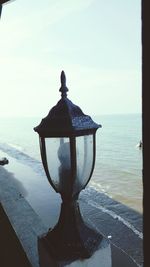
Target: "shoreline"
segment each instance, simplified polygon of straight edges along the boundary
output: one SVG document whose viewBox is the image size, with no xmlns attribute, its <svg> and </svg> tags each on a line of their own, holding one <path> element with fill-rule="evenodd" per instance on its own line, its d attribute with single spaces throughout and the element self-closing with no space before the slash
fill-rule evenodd
<svg viewBox="0 0 150 267">
<path fill-rule="evenodd" d="M 118 247 L 137 262 L 140 264 L 136 266 L 142 266 L 143 259 L 142 250 L 142 236 L 139 235 L 142 233 L 142 216 L 141 214 L 114 200 L 102 193 L 97 192 L 97 194 L 89 188 L 82 191 L 79 198 L 81 211 L 87 222 L 95 227 L 98 227 L 99 231 L 106 237 L 111 236 L 111 243 Z M 15 159 L 8 157 L 5 153 L 1 153 L 1 156 L 6 156 L 9 160 L 9 164 L 2 167 L 0 165 L 1 181 L 8 184 L 10 188 L 15 187 L 20 194 L 29 204 L 42 221 L 46 228 L 53 227 L 56 223 L 59 217 L 61 201 L 60 195 L 56 193 L 48 183 L 46 176 L 43 177 L 34 172 L 31 168 L 20 163 Z M 7 198 L 7 194 L 6 194 L 5 198 Z M 9 193 L 9 188 L 7 193 Z"/>
<path fill-rule="evenodd" d="M 142 185 L 142 180 L 141 178 L 138 182 L 131 175 L 130 179 L 125 177 L 121 179 L 121 183 L 118 188 L 118 179 L 117 175 L 115 178 L 115 174 L 112 170 L 112 178 L 109 170 L 108 173 L 103 173 L 103 170 L 101 170 L 98 175 L 97 168 L 95 167 L 92 177 L 88 185 L 90 188 L 94 188 L 97 192 L 102 193 L 115 200 L 142 214 L 143 214 L 143 209 L 142 196 L 143 192 Z M 36 172 L 37 176 L 43 177 L 42 184 L 45 179 L 47 180 L 43 166 L 41 160 L 30 156 L 19 150 L 13 151 L 12 152 L 11 147 L 4 146 L 4 150 L 0 148 L 1 155 L 11 158 L 11 162 L 13 162 L 13 164 L 8 164 L 8 169 L 6 165 L 5 167 L 9 170 L 15 173 L 15 175 L 18 175 L 19 180 L 23 173 L 17 170 L 21 167 L 21 169 L 25 169 L 24 165 L 29 170 L 29 171 L 29 173 L 32 172 L 34 178 Z M 131 182 L 130 187 L 134 189 L 132 190 L 127 190 L 129 187 L 129 181 Z M 107 179 L 106 175 L 108 175 L 109 179 L 108 180 L 108 185 L 107 183 Z M 109 184 L 110 179 L 111 179 L 111 187 Z M 14 168 L 15 165 L 18 165 L 18 167 Z M 124 183 L 124 187 L 122 189 L 122 187 Z M 136 193 L 135 195 L 135 191 L 137 191 Z M 30 170 L 30 168 L 33 170 Z"/>
<path fill-rule="evenodd" d="M 142 213 L 142 195 L 143 191 L 142 182 L 142 151 L 136 148 L 136 144 L 141 140 L 141 121 L 138 114 L 134 114 L 137 116 L 133 119 L 130 115 L 125 119 L 114 116 L 110 118 L 104 118 L 100 115 L 97 119 L 104 126 L 101 130 L 97 132 L 96 139 L 96 161 L 94 171 L 91 179 L 89 185 L 94 187 L 97 191 L 105 193 L 110 197 Z M 29 119 L 14 118 L 3 119 L 1 122 L 1 138 L 0 149 L 15 159 L 19 160 L 19 162 L 25 164 L 33 169 L 37 173 L 44 177 L 44 172 L 40 156 L 39 141 L 32 128 L 39 122 L 39 118 L 31 118 Z M 10 133 L 9 125 L 12 125 L 14 129 L 13 133 Z M 127 134 L 124 139 L 124 130 L 127 129 Z M 132 130 L 131 135 L 129 130 L 132 124 Z"/>
<path fill-rule="evenodd" d="M 44 172 L 40 174 L 34 171 L 31 167 L 19 162 L 17 159 L 15 159 L 3 152 L 2 151 L 1 156 L 9 158 L 9 164 L 4 166 L 4 169 L 11 174 L 11 179 L 15 185 L 17 189 L 30 204 L 41 218 L 44 217 L 44 209 L 46 210 L 45 214 L 52 214 L 57 217 L 56 221 L 58 218 L 61 203 L 61 199 L 60 194 L 56 193 L 49 183 L 47 178 Z M 86 189 L 81 191 L 79 196 L 79 200 L 84 200 L 84 198 L 93 200 L 88 204 L 99 209 L 104 209 L 107 214 L 109 208 L 111 216 L 116 216 L 120 213 L 123 217 L 123 219 L 129 220 L 131 224 L 135 224 L 135 228 L 139 226 L 140 232 L 144 229 L 142 227 L 142 223 L 140 220 L 140 225 L 136 224 L 135 218 L 132 220 L 131 214 L 133 213 L 142 218 L 143 214 L 133 208 L 128 206 L 109 196 L 103 192 L 98 191 L 91 185 L 86 187 Z M 45 216 L 45 223 L 49 225 L 50 224 L 55 224 L 55 222 L 50 221 Z M 56 211 L 54 214 L 54 210 Z M 124 210 L 124 212 L 121 211 Z M 115 215 L 112 214 L 115 213 Z"/>
<path fill-rule="evenodd" d="M 38 206 L 39 204 L 41 212 L 43 211 L 42 206 L 42 201 L 45 209 L 47 208 L 48 203 L 50 203 L 49 208 L 47 212 L 53 213 L 52 206 L 60 210 L 59 207 L 61 203 L 61 199 L 60 194 L 56 193 L 49 183 L 43 168 L 43 172 L 40 171 L 39 173 L 29 166 L 26 165 L 2 151 L 0 151 L 1 157 L 5 157 L 9 159 L 9 164 L 4 166 L 7 171 L 13 174 L 13 178 L 16 185 L 21 193 L 35 210 L 38 214 L 40 212 Z M 80 198 L 85 195 L 88 195 L 87 198 L 89 198 L 94 195 L 96 199 L 98 199 L 97 203 L 92 204 L 101 204 L 101 200 L 103 198 L 102 203 L 104 207 L 105 205 L 107 210 L 107 204 L 110 203 L 110 210 L 112 207 L 115 212 L 113 206 L 120 202 L 121 208 L 126 207 L 126 210 L 136 213 L 143 217 L 143 213 L 124 203 L 119 201 L 119 200 L 112 197 L 102 191 L 97 190 L 93 185 L 93 181 L 91 181 L 84 191 L 83 189 L 78 197 Z M 92 192 L 89 194 L 89 189 Z M 51 223 L 48 219 L 48 224 Z M 141 205 L 142 207 L 142 202 Z M 58 213 L 59 215 L 59 210 Z"/>
</svg>

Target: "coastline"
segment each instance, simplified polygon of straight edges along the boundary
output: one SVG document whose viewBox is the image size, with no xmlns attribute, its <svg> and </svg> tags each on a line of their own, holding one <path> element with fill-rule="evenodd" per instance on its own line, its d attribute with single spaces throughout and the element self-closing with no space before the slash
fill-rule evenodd
<svg viewBox="0 0 150 267">
<path fill-rule="evenodd" d="M 98 227 L 99 231 L 103 233 L 103 235 L 107 237 L 111 235 L 111 243 L 118 247 L 126 253 L 140 265 L 136 266 L 142 266 L 143 259 L 142 250 L 142 236 L 139 235 L 142 231 L 142 215 L 103 194 L 96 193 L 88 189 L 80 193 L 80 206 L 83 216 L 89 223 L 95 227 Z M 34 172 L 31 168 L 20 163 L 16 159 L 12 158 L 5 153 L 1 152 L 1 157 L 7 157 L 9 160 L 9 164 L 2 167 L 0 165 L 1 187 L 3 187 L 2 180 L 5 184 L 9 184 L 8 192 L 3 193 L 4 198 L 6 199 L 10 189 L 9 188 L 16 188 L 20 195 L 25 199 L 40 218 L 43 224 L 48 230 L 48 227 L 53 227 L 56 223 L 59 216 L 61 200 L 59 194 L 56 194 L 49 184 L 45 175 L 44 177 Z M 100 203 L 100 205 L 96 205 L 96 203 Z M 46 212 L 47 217 L 44 216 Z M 14 199 L 15 197 L 15 191 L 14 194 Z M 87 199 L 89 200 L 87 204 Z"/>
<path fill-rule="evenodd" d="M 120 120 L 117 116 L 106 116 L 106 119 L 102 116 L 98 116 L 96 120 L 102 123 L 103 125 L 102 131 L 97 132 L 96 140 L 97 138 L 96 147 L 96 161 L 94 171 L 91 179 L 88 185 L 96 189 L 96 191 L 105 193 L 110 197 L 142 213 L 142 159 L 141 157 L 142 153 L 135 146 L 141 138 L 141 121 L 138 114 L 134 116 L 125 116 L 125 119 L 120 116 Z M 39 118 L 9 118 L 1 120 L 1 135 L 0 150 L 1 150 L 24 165 L 32 168 L 32 170 L 45 179 L 45 175 L 41 160 L 38 138 L 36 138 L 33 128 L 39 121 Z M 14 131 L 10 134 L 10 125 L 13 126 Z M 128 134 L 124 137 L 124 131 Z M 132 124 L 132 132 L 130 129 Z"/>
</svg>

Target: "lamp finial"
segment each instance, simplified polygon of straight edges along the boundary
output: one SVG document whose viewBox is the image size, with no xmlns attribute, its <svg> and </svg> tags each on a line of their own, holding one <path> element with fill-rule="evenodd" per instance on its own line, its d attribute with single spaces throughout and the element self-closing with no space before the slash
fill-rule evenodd
<svg viewBox="0 0 150 267">
<path fill-rule="evenodd" d="M 61 86 L 59 90 L 61 93 L 62 98 L 66 98 L 67 97 L 67 93 L 68 89 L 66 86 L 66 78 L 65 73 L 63 70 L 61 73 L 61 78 L 60 76 L 61 82 Z"/>
</svg>

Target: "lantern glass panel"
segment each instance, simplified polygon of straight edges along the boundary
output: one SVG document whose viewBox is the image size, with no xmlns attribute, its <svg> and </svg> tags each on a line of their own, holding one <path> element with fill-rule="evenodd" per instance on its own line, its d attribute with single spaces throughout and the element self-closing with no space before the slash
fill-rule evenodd
<svg viewBox="0 0 150 267">
<path fill-rule="evenodd" d="M 71 164 L 70 151 L 70 147 L 69 138 L 64 137 L 66 138 L 45 138 L 46 152 L 47 160 L 47 164 L 50 176 L 53 183 L 55 187 L 59 192 L 63 193 L 70 192 L 71 184 L 70 186 L 71 170 Z"/>
<path fill-rule="evenodd" d="M 86 136 L 82 136 L 76 137 L 76 146 L 77 164 L 77 173 L 76 171 L 77 178 L 75 182 L 76 186 L 75 187 L 76 189 L 74 190 L 78 191 L 79 189 L 79 191 L 85 186 L 88 181 L 88 180 L 90 177 L 93 166 L 94 157 L 93 150 L 93 135 L 84 135 Z"/>
</svg>

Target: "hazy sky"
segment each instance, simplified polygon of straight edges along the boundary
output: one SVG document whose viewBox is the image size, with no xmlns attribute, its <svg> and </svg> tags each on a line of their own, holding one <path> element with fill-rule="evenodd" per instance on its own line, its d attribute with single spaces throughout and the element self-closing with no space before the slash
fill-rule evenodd
<svg viewBox="0 0 150 267">
<path fill-rule="evenodd" d="M 85 114 L 89 115 L 100 114 L 127 113 L 141 113 L 141 66 L 141 1 L 137 0 L 38 0 L 17 0 L 3 6 L 2 15 L 0 25 L 0 116 L 45 116 L 52 106 L 56 104 L 60 98 L 59 87 L 60 89 L 60 74 L 61 70 L 65 70 L 69 90 L 68 97 L 73 103 L 79 105 Z"/>
</svg>

